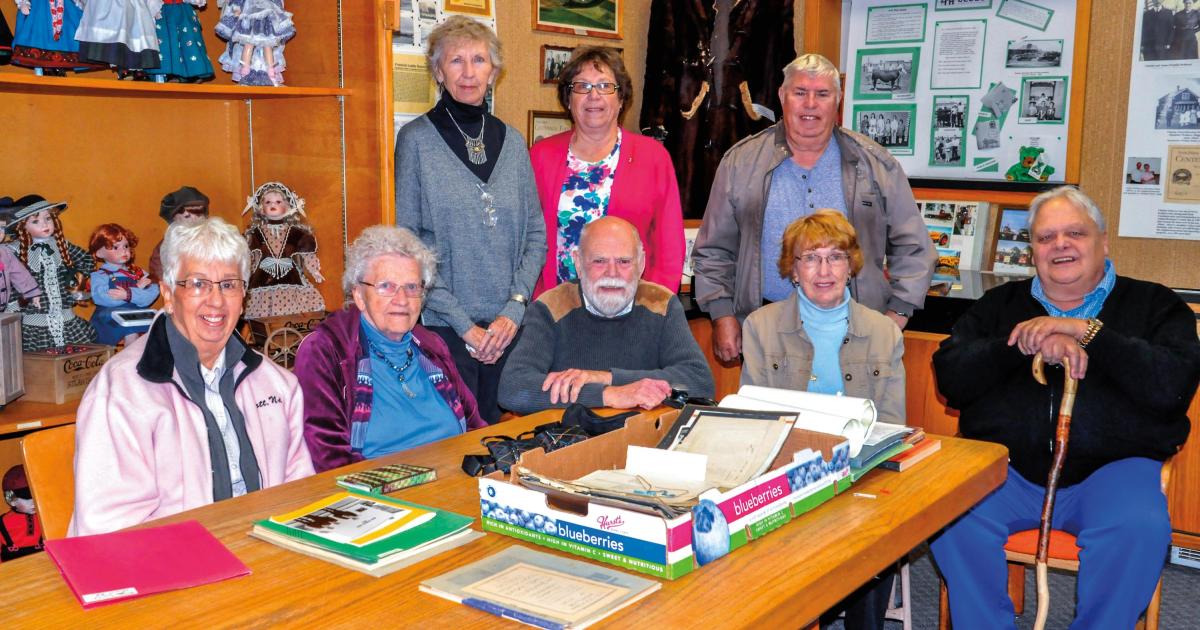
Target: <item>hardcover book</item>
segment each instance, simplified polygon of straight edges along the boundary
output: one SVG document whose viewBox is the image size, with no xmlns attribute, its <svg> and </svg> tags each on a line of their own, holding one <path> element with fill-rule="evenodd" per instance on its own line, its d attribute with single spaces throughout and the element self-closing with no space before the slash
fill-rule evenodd
<svg viewBox="0 0 1200 630">
<path fill-rule="evenodd" d="M 387 494 L 401 489 L 426 483 L 436 480 L 437 476 L 435 470 L 427 467 L 405 464 L 394 464 L 339 476 L 335 479 L 337 484 L 349 490 L 356 490 L 378 494 Z"/>
<path fill-rule="evenodd" d="M 375 576 L 383 575 L 445 550 L 467 543 L 483 534 L 469 529 L 473 518 L 380 495 L 352 491 L 338 493 L 294 511 L 259 521 L 252 527 L 251 535 L 283 547 Z"/>
<path fill-rule="evenodd" d="M 904 451 L 881 463 L 880 468 L 899 472 L 907 469 L 941 449 L 941 440 L 930 438 L 916 443 L 911 449 Z"/>
<path fill-rule="evenodd" d="M 607 568 L 514 545 L 492 556 L 423 582 L 419 586 L 421 591 L 525 624 L 543 628 L 582 629 L 662 588 L 659 582 Z"/>
</svg>

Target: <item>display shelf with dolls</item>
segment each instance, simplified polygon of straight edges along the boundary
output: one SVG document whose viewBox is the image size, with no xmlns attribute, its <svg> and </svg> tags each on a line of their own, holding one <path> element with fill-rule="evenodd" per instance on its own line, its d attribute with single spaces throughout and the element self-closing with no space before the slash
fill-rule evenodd
<svg viewBox="0 0 1200 630">
<path fill-rule="evenodd" d="M 197 82 L 211 80 L 214 76 L 213 66 L 209 59 L 202 28 L 195 9 L 205 7 L 207 0 L 166 0 L 154 25 L 159 42 L 159 67 L 147 71 L 152 77 L 163 77 L 166 81 Z"/>
<path fill-rule="evenodd" d="M 203 193 L 194 187 L 185 185 L 178 189 L 165 195 L 160 202 L 159 215 L 169 226 L 177 222 L 189 222 L 209 217 L 209 198 Z M 148 265 L 149 277 L 156 282 L 162 278 L 162 265 L 160 251 L 162 243 L 161 239 L 152 252 Z"/>
<path fill-rule="evenodd" d="M 90 321 L 97 334 L 97 342 L 109 345 L 116 345 L 123 340 L 127 345 L 149 330 L 151 321 L 134 324 L 123 322 L 119 315 L 149 307 L 159 297 L 159 288 L 144 270 L 134 264 L 134 254 L 138 239 L 132 232 L 118 224 L 109 223 L 98 226 L 89 240 L 89 252 L 103 263 L 90 275 L 91 295 L 96 308 Z"/>
<path fill-rule="evenodd" d="M 325 311 L 325 303 L 319 291 L 309 282 L 309 278 L 318 283 L 323 282 L 317 251 L 317 243 L 311 227 L 305 222 L 305 202 L 283 183 L 269 182 L 260 186 L 249 199 L 243 213 L 252 211 L 251 223 L 245 234 L 249 245 L 251 258 L 251 272 L 245 316 L 249 319 Z"/>
<path fill-rule="evenodd" d="M 82 9 L 72 0 L 16 0 L 17 12 L 13 41 L 12 64 L 34 68 L 37 74 L 65 75 L 68 70 L 82 70 L 101 68 L 105 66 L 84 60 L 80 54 L 79 42 L 74 38 L 82 16 Z"/>
<path fill-rule="evenodd" d="M 164 0 L 71 0 L 81 6 L 83 11 L 75 37 L 79 44 L 80 57 L 85 60 L 104 64 L 113 67 L 121 78 L 132 75 L 136 78 L 147 79 L 144 70 L 159 67 L 159 43 L 155 25 L 155 17 L 161 10 Z"/>
<path fill-rule="evenodd" d="M 76 315 L 72 307 L 83 297 L 78 292 L 79 278 L 88 276 L 94 268 L 94 260 L 84 249 L 65 240 L 59 215 L 68 208 L 65 202 L 50 202 L 38 195 L 28 195 L 16 201 L 18 208 L 14 213 L 10 231 L 15 234 L 16 240 L 6 246 L 13 247 L 44 293 L 38 305 L 26 304 L 22 309 L 22 345 L 24 351 L 30 352 L 74 344 L 85 344 L 95 340 L 95 331 L 90 324 Z"/>
<path fill-rule="evenodd" d="M 286 62 L 284 54 L 285 45 L 296 33 L 291 13 L 286 11 L 282 0 L 217 0 L 223 11 L 216 28 L 217 35 L 228 42 L 226 48 L 218 60 L 224 71 L 232 73 L 232 81 L 243 85 L 264 86 L 282 86 Z"/>
<path fill-rule="evenodd" d="M 36 507 L 22 464 L 9 469 L 3 477 L 2 488 L 5 501 L 10 509 L 0 517 L 0 563 L 9 561 L 42 551 L 44 547 L 44 540 L 41 524 L 36 514 Z"/>
</svg>

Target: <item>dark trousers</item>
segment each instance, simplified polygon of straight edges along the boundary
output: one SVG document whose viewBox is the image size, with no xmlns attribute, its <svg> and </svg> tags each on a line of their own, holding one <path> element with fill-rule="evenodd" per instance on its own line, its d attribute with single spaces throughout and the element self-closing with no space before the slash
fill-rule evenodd
<svg viewBox="0 0 1200 630">
<path fill-rule="evenodd" d="M 521 335 L 522 329 L 518 328 L 517 332 L 497 363 L 490 365 L 483 364 L 471 356 L 463 339 L 450 327 L 427 327 L 446 342 L 461 377 L 475 397 L 481 415 L 486 422 L 493 424 L 498 422 L 503 411 L 498 404 L 498 387 L 503 367 Z M 486 330 L 488 323 L 484 322 L 477 324 Z"/>
<path fill-rule="evenodd" d="M 840 613 L 845 612 L 844 625 L 845 630 L 882 630 L 885 625 L 884 616 L 886 612 L 893 582 L 896 574 L 896 566 L 894 565 L 885 569 L 840 602 L 832 609 L 820 617 L 821 626 L 831 625 Z"/>
</svg>

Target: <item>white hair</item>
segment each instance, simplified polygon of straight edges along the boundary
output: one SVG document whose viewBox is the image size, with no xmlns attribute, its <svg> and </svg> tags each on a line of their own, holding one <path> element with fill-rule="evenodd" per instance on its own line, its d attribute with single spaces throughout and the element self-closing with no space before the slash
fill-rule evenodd
<svg viewBox="0 0 1200 630">
<path fill-rule="evenodd" d="M 351 296 L 355 286 L 362 281 L 374 260 L 380 256 L 395 255 L 413 259 L 418 263 L 422 284 L 427 287 L 432 284 L 437 265 L 436 254 L 407 228 L 377 225 L 365 229 L 347 250 L 345 271 L 343 275 L 343 288 L 347 297 Z"/>
<path fill-rule="evenodd" d="M 427 66 L 431 74 L 439 67 L 447 46 L 467 42 L 479 42 L 487 45 L 491 63 L 498 75 L 504 66 L 502 46 L 494 31 L 481 23 L 462 15 L 453 15 L 432 30 L 426 41 L 428 46 L 426 57 Z"/>
<path fill-rule="evenodd" d="M 841 99 L 840 73 L 837 67 L 824 56 L 814 53 L 808 53 L 799 56 L 784 67 L 783 72 L 785 85 L 796 73 L 805 73 L 818 77 L 829 79 L 839 103 Z"/>
<path fill-rule="evenodd" d="M 170 285 L 175 285 L 184 259 L 211 264 L 233 263 L 238 266 L 242 280 L 248 282 L 250 274 L 249 248 L 246 240 L 236 227 L 218 217 L 208 217 L 194 222 L 172 223 L 168 228 L 160 250 L 163 268 L 163 280 Z"/>
<path fill-rule="evenodd" d="M 1038 211 L 1047 203 L 1054 200 L 1061 199 L 1073 205 L 1087 214 L 1097 225 L 1101 233 L 1106 233 L 1106 221 L 1100 210 L 1093 200 L 1075 186 L 1063 185 L 1044 192 L 1038 195 L 1031 201 L 1028 216 L 1028 224 L 1032 230 Z"/>
</svg>

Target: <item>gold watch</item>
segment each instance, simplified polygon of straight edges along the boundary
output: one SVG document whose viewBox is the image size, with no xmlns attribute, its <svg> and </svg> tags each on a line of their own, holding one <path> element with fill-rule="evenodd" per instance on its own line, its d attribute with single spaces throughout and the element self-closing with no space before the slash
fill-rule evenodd
<svg viewBox="0 0 1200 630">
<path fill-rule="evenodd" d="M 1096 318 L 1091 318 L 1087 320 L 1088 324 L 1085 333 L 1077 342 L 1080 347 L 1085 349 L 1092 341 L 1104 325 L 1103 322 Z"/>
</svg>

